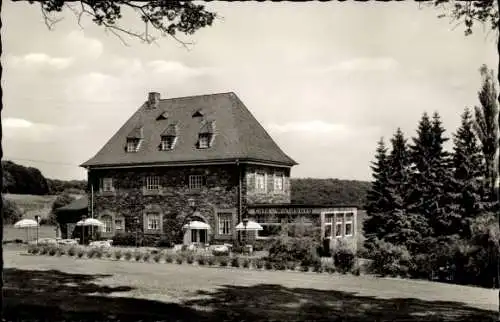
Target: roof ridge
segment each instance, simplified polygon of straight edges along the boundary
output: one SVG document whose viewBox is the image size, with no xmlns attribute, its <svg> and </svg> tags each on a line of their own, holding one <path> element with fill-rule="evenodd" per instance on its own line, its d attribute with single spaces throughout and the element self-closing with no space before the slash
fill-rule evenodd
<svg viewBox="0 0 500 322">
<path fill-rule="evenodd" d="M 208 94 L 204 94 L 192 95 L 176 97 L 166 98 L 161 98 L 160 101 L 164 101 L 182 99 L 195 98 L 199 97 L 210 96 L 223 95 L 232 94 L 236 96 L 236 94 L 232 91 L 228 91 L 230 92 L 220 92 Z"/>
</svg>

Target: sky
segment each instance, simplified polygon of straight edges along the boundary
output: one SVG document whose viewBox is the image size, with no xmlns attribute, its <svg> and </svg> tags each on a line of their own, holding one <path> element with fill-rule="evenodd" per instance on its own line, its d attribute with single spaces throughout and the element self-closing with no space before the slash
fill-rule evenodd
<svg viewBox="0 0 500 322">
<path fill-rule="evenodd" d="M 68 179 L 86 179 L 86 171 L 78 166 L 96 153 L 147 98 L 147 92 L 156 91 L 166 98 L 222 92 L 235 92 L 283 150 L 300 164 L 292 168 L 292 177 L 335 178 L 371 181 L 370 163 L 374 158 L 377 141 L 383 136 L 387 141 L 399 126 L 408 138 L 413 136 L 423 112 L 440 113 L 448 137 L 457 130 L 463 108 L 478 105 L 477 92 L 480 86 L 479 68 L 483 63 L 493 68 L 497 63 L 495 34 L 479 26 L 472 36 L 464 37 L 463 27 L 436 17 L 442 12 L 431 7 L 420 8 L 416 2 L 384 3 L 332 2 L 282 3 L 207 3 L 207 8 L 221 16 L 211 26 L 183 39 L 194 43 L 188 50 L 169 37 L 150 45 L 125 36 L 126 45 L 117 37 L 84 18 L 80 28 L 73 13 L 67 9 L 61 14 L 62 19 L 50 31 L 45 25 L 39 7 L 28 3 L 7 1 L 2 4 L 3 75 L 2 80 L 4 107 L 2 113 L 4 158 L 28 166 L 36 166 L 47 178 Z M 145 27 L 130 12 L 126 12 L 121 24 L 141 32 Z"/>
</svg>

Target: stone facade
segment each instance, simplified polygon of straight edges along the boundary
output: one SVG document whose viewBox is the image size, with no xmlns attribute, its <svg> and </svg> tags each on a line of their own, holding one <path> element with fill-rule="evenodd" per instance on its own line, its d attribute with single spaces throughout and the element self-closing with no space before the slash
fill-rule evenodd
<svg viewBox="0 0 500 322">
<path fill-rule="evenodd" d="M 111 237 L 118 232 L 139 232 L 149 235 L 163 236 L 173 229 L 181 230 L 183 225 L 193 220 L 204 222 L 210 226 L 206 242 L 219 241 L 231 241 L 238 237 L 234 227 L 239 223 L 246 212 L 247 204 L 264 203 L 290 203 L 289 175 L 291 170 L 277 168 L 231 164 L 220 165 L 161 167 L 152 168 L 142 167 L 127 169 L 95 169 L 88 171 L 88 181 L 93 191 L 93 217 L 101 219 L 109 227 L 102 232 L 102 237 Z M 269 179 L 265 192 L 256 191 L 254 182 L 247 180 L 248 173 L 266 173 L 270 178 L 276 174 L 283 175 L 283 189 L 275 192 L 273 181 Z M 220 234 L 218 214 L 231 217 L 231 231 Z M 190 188 L 190 176 L 201 176 L 201 188 Z M 157 177 L 158 189 L 146 190 L 148 177 Z M 160 219 L 159 223 L 148 227 L 148 216 L 152 216 L 156 213 Z M 191 240 L 189 236 L 184 236 L 184 242 Z"/>
</svg>

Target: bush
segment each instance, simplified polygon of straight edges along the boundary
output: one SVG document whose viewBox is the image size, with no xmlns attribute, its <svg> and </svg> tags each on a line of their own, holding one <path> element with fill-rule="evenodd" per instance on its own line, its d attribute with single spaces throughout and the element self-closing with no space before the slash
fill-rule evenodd
<svg viewBox="0 0 500 322">
<path fill-rule="evenodd" d="M 259 258 L 259 259 L 256 260 L 255 264 L 256 268 L 261 269 L 263 268 L 265 264 L 264 260 L 263 260 Z"/>
<path fill-rule="evenodd" d="M 76 248 L 75 246 L 71 246 L 68 250 L 68 252 L 67 252 L 69 256 L 75 256 L 76 254 Z"/>
<path fill-rule="evenodd" d="M 246 258 L 244 258 L 242 264 L 243 267 L 245 268 L 249 268 L 250 266 L 250 259 Z"/>
<path fill-rule="evenodd" d="M 314 239 L 306 237 L 300 238 L 293 238 L 285 237 L 276 240 L 272 243 L 269 252 L 269 257 L 272 261 L 277 262 L 287 262 L 291 261 L 296 262 L 312 262 L 319 258 L 317 251 L 318 245 Z"/>
<path fill-rule="evenodd" d="M 186 262 L 189 264 L 193 264 L 195 259 L 195 256 L 192 254 L 187 254 L 186 257 Z"/>
<path fill-rule="evenodd" d="M 307 265 L 301 265 L 300 268 L 301 271 L 304 272 L 308 272 L 309 270 L 309 266 Z"/>
<path fill-rule="evenodd" d="M 212 252 L 213 255 L 216 256 L 229 256 L 229 250 L 225 251 L 219 251 L 214 249 Z"/>
<path fill-rule="evenodd" d="M 394 245 L 379 239 L 375 244 L 372 254 L 373 261 L 371 267 L 372 271 L 383 276 L 389 275 L 394 276 L 406 276 L 410 268 L 411 263 L 410 261 L 411 257 L 409 252 L 405 246 Z"/>
<path fill-rule="evenodd" d="M 153 256 L 153 260 L 157 263 L 159 263 L 161 259 L 162 255 L 161 257 L 161 254 L 156 254 Z"/>
<path fill-rule="evenodd" d="M 118 233 L 112 238 L 113 242 L 113 245 L 118 246 L 136 246 L 136 234 L 134 233 Z"/>
<path fill-rule="evenodd" d="M 176 263 L 178 264 L 182 264 L 184 260 L 183 256 L 176 256 Z"/>
<path fill-rule="evenodd" d="M 48 252 L 48 253 L 50 256 L 54 256 L 57 253 L 58 249 L 57 247 L 49 247 Z"/>
<path fill-rule="evenodd" d="M 5 225 L 12 224 L 13 224 L 22 219 L 22 212 L 18 205 L 16 203 L 12 201 L 7 199 L 2 195 L 3 204 L 2 207 L 2 214 L 4 222 Z"/>
<path fill-rule="evenodd" d="M 172 263 L 174 260 L 174 255 L 170 254 L 166 254 L 165 258 L 165 262 L 168 263 Z"/>
<path fill-rule="evenodd" d="M 266 268 L 264 269 L 271 270 L 275 267 L 274 266 L 273 262 L 272 262 L 268 260 L 267 259 L 264 266 Z"/>
<path fill-rule="evenodd" d="M 151 256 L 149 252 L 145 252 L 145 254 L 144 252 L 142 258 L 144 262 L 148 262 Z"/>
<path fill-rule="evenodd" d="M 131 251 L 127 251 L 124 253 L 124 257 L 126 260 L 130 260 L 132 257 L 132 253 Z"/>
<path fill-rule="evenodd" d="M 85 250 L 82 248 L 81 248 L 77 250 L 77 256 L 78 258 L 82 258 L 85 254 Z"/>
<path fill-rule="evenodd" d="M 332 274 L 336 272 L 335 266 L 333 264 L 329 263 L 327 263 L 324 267 L 324 271 L 330 274 Z"/>
<path fill-rule="evenodd" d="M 137 251 L 134 253 L 134 257 L 136 261 L 140 261 L 141 260 L 143 256 L 141 252 Z"/>
<path fill-rule="evenodd" d="M 104 254 L 105 258 L 111 258 L 113 254 L 112 254 L 110 250 L 107 251 L 106 250 Z"/>
<path fill-rule="evenodd" d="M 223 267 L 224 267 L 228 266 L 229 260 L 230 259 L 226 256 L 219 256 L 219 265 Z"/>
<path fill-rule="evenodd" d="M 114 253 L 114 257 L 116 260 L 120 260 L 121 259 L 123 255 L 121 250 L 116 250 Z"/>
<path fill-rule="evenodd" d="M 206 260 L 205 256 L 202 255 L 198 257 L 197 261 L 200 266 L 202 266 L 206 264 Z"/>
<path fill-rule="evenodd" d="M 38 246 L 36 245 L 29 245 L 28 248 L 28 253 L 30 254 L 34 254 L 34 255 L 39 253 L 40 250 Z"/>
<path fill-rule="evenodd" d="M 162 237 L 156 242 L 155 246 L 161 248 L 172 248 L 174 245 L 168 238 L 164 237 Z"/>
<path fill-rule="evenodd" d="M 207 264 L 210 266 L 214 266 L 216 262 L 215 256 L 210 255 L 210 256 L 205 257 L 207 258 Z"/>
<path fill-rule="evenodd" d="M 295 262 L 291 261 L 290 261 L 286 263 L 286 268 L 289 270 L 293 270 L 291 271 L 295 270 L 296 264 Z"/>
<path fill-rule="evenodd" d="M 64 248 L 60 247 L 59 249 L 58 247 L 56 254 L 57 256 L 61 256 L 66 254 L 66 250 Z"/>
<path fill-rule="evenodd" d="M 335 266 L 339 271 L 344 273 L 347 272 L 351 271 L 354 266 L 355 262 L 355 255 L 352 249 L 349 248 L 344 245 L 340 245 L 339 247 L 334 250 L 333 258 Z"/>
<path fill-rule="evenodd" d="M 231 266 L 234 267 L 240 267 L 240 262 L 238 257 L 233 257 L 231 260 Z"/>
<path fill-rule="evenodd" d="M 274 269 L 281 270 L 286 270 L 287 266 L 285 262 L 274 262 Z"/>
</svg>

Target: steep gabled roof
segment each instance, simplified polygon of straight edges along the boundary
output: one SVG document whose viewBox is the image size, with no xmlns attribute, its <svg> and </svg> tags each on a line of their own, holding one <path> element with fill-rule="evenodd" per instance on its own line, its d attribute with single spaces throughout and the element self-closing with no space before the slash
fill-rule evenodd
<svg viewBox="0 0 500 322">
<path fill-rule="evenodd" d="M 82 167 L 150 165 L 154 164 L 165 165 L 176 163 L 194 162 L 225 161 L 233 160 L 263 162 L 286 166 L 292 166 L 298 164 L 283 152 L 266 131 L 234 93 L 222 93 L 160 100 L 158 108 L 152 109 L 143 104 L 104 146 L 95 156 L 81 165 Z M 178 135 L 175 148 L 168 153 L 157 149 L 162 133 L 170 131 L 168 125 L 165 129 L 165 123 L 156 121 L 157 116 L 165 112 L 171 122 L 176 124 L 175 129 Z M 197 144 L 200 131 L 215 131 L 215 122 L 217 126 L 217 134 L 212 145 L 206 149 L 197 149 Z M 134 153 L 127 153 L 124 148 L 129 134 L 140 135 L 142 140 L 139 150 Z M 202 111 L 202 117 L 192 117 L 197 111 Z"/>
</svg>

